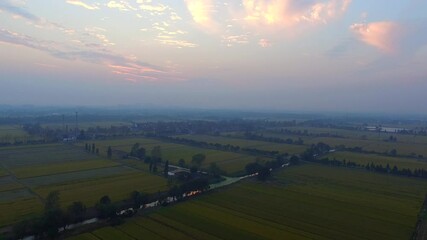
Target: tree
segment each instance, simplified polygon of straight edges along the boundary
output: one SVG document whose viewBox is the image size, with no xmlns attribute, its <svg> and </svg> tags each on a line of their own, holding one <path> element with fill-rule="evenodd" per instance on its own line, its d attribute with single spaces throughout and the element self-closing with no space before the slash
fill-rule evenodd
<svg viewBox="0 0 427 240">
<path fill-rule="evenodd" d="M 152 172 L 153 170 L 153 163 L 154 162 L 150 161 L 149 166 L 149 171 Z"/>
<path fill-rule="evenodd" d="M 390 152 L 391 157 L 392 156 L 396 156 L 397 154 L 397 150 L 396 149 L 392 149 Z"/>
<path fill-rule="evenodd" d="M 155 146 L 151 151 L 151 157 L 155 165 L 157 162 L 161 162 L 162 156 L 161 147 L 159 146 Z"/>
<path fill-rule="evenodd" d="M 198 167 L 200 167 L 205 159 L 206 158 L 205 154 L 199 153 L 197 154 L 195 154 L 192 158 L 192 164 Z"/>
<path fill-rule="evenodd" d="M 111 200 L 109 196 L 108 195 L 104 195 L 104 196 L 100 198 L 99 203 L 102 204 L 107 205 L 105 204 L 110 204 L 111 202 Z"/>
<path fill-rule="evenodd" d="M 18 223 L 13 226 L 13 231 L 15 239 L 21 239 L 25 237 L 30 227 L 30 225 L 28 221 L 24 220 L 24 221 Z"/>
<path fill-rule="evenodd" d="M 175 185 L 169 189 L 168 194 L 170 197 L 175 198 L 178 200 L 180 200 L 182 198 L 182 194 L 183 194 L 180 190 L 178 186 Z"/>
<path fill-rule="evenodd" d="M 209 167 L 208 171 L 215 177 L 217 177 L 221 175 L 222 173 L 223 175 L 223 171 L 219 168 L 215 162 L 212 162 Z"/>
<path fill-rule="evenodd" d="M 84 217 L 84 215 L 86 212 L 86 207 L 82 202 L 78 201 L 79 202 L 74 202 L 69 206 L 67 210 L 67 214 L 70 218 L 70 221 L 73 223 L 83 221 Z"/>
<path fill-rule="evenodd" d="M 59 199 L 59 192 L 57 191 L 51 191 L 46 198 L 45 202 L 45 206 L 44 208 L 45 212 L 51 210 L 55 209 L 59 209 L 60 208 Z"/>
<path fill-rule="evenodd" d="M 267 180 L 267 179 L 270 175 L 271 172 L 269 168 L 267 167 L 262 167 L 258 173 L 257 178 L 259 179 L 257 180 L 263 181 Z"/>
<path fill-rule="evenodd" d="M 116 211 L 117 210 L 116 206 L 112 203 L 110 198 L 106 195 L 101 198 L 96 206 L 96 208 L 98 212 L 98 217 L 102 219 L 109 218 L 114 218 L 117 216 Z"/>
<path fill-rule="evenodd" d="M 137 157 L 137 153 L 139 148 L 140 148 L 140 144 L 139 143 L 135 143 L 132 147 L 131 150 L 130 155 L 136 157 Z"/>
<path fill-rule="evenodd" d="M 141 147 L 137 150 L 137 155 L 135 156 L 142 160 L 145 158 L 146 152 L 145 148 Z"/>
<path fill-rule="evenodd" d="M 190 169 L 190 173 L 195 174 L 193 173 L 197 173 L 198 169 L 196 166 L 191 166 Z"/>
<path fill-rule="evenodd" d="M 96 149 L 95 144 L 96 143 L 92 143 L 92 150 L 91 148 L 92 153 L 95 153 L 95 147 Z"/>
<path fill-rule="evenodd" d="M 166 161 L 164 167 L 164 171 L 163 172 L 165 177 L 168 177 L 169 167 L 169 163 L 170 162 Z"/>
<path fill-rule="evenodd" d="M 178 166 L 183 167 L 185 167 L 185 160 L 181 158 L 180 160 L 179 158 L 178 165 Z"/>
<path fill-rule="evenodd" d="M 299 157 L 294 155 L 292 156 L 291 156 L 290 160 L 290 164 L 294 165 L 298 165 L 299 163 Z"/>
<path fill-rule="evenodd" d="M 65 221 L 65 217 L 61 209 L 60 210 L 59 197 L 59 192 L 57 191 L 52 191 L 54 192 L 50 192 L 46 198 L 45 202 L 44 213 L 42 221 L 43 229 L 47 234 L 50 238 L 54 238 L 58 233 L 58 228 L 64 225 Z"/>
<path fill-rule="evenodd" d="M 262 169 L 262 166 L 257 162 L 253 162 L 255 163 L 250 163 L 245 166 L 245 169 L 248 174 L 252 174 L 257 173 Z"/>
<path fill-rule="evenodd" d="M 47 234 L 49 238 L 55 238 L 58 234 L 58 229 L 63 226 L 65 226 L 65 216 L 61 209 L 57 208 L 59 209 L 51 209 L 44 213 L 43 218 L 43 228 Z"/>
<path fill-rule="evenodd" d="M 99 148 L 96 148 L 96 154 L 99 155 Z"/>
<path fill-rule="evenodd" d="M 139 208 L 143 203 L 144 205 L 144 194 L 141 194 L 143 193 L 137 191 L 133 191 L 132 193 L 131 191 L 130 197 L 133 203 L 133 207 L 135 208 Z"/>
<path fill-rule="evenodd" d="M 112 149 L 110 145 L 107 150 L 107 154 L 108 158 L 111 158 L 112 156 Z"/>
</svg>

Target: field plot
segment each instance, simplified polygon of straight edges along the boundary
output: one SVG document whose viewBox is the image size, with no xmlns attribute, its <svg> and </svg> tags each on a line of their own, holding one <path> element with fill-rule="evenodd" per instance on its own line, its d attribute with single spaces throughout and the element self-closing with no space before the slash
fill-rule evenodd
<svg viewBox="0 0 427 240">
<path fill-rule="evenodd" d="M 162 177 L 143 172 L 137 169 L 120 164 L 111 160 L 103 159 L 93 154 L 88 153 L 81 147 L 63 144 L 46 144 L 44 145 L 34 145 L 0 148 L 0 164 L 6 168 L 1 170 L 2 176 L 0 180 L 0 212 L 1 210 L 0 225 L 7 225 L 40 212 L 41 201 L 39 197 L 45 198 L 52 191 L 58 190 L 60 194 L 61 207 L 67 208 L 73 201 L 82 201 L 89 207 L 93 206 L 103 195 L 109 195 L 113 201 L 120 201 L 129 198 L 129 193 L 135 190 L 151 193 L 167 189 L 167 180 Z M 8 213 L 3 216 L 3 212 Z M 11 176 L 7 175 L 9 171 Z"/>
<path fill-rule="evenodd" d="M 84 233 L 86 234 L 83 234 L 73 237 L 67 239 L 71 240 L 98 240 L 100 239 L 91 233 Z"/>
<path fill-rule="evenodd" d="M 237 175 L 242 174 L 246 165 L 247 164 L 255 161 L 255 157 L 250 155 L 207 149 L 172 143 L 163 142 L 156 140 L 144 138 L 127 138 L 129 139 L 97 141 L 93 143 L 106 151 L 109 145 L 113 150 L 117 150 L 126 152 L 130 152 L 132 145 L 138 143 L 147 150 L 147 154 L 149 155 L 151 150 L 154 146 L 160 146 L 161 148 L 163 160 L 167 160 L 173 164 L 177 164 L 180 159 L 184 159 L 186 163 L 190 163 L 193 155 L 200 153 L 206 154 L 206 159 L 201 168 L 207 168 L 213 162 L 217 163 L 218 166 L 230 175 Z"/>
<path fill-rule="evenodd" d="M 294 141 L 298 141 L 296 140 L 301 139 L 305 142 L 304 143 L 315 137 L 309 136 L 302 136 L 289 134 L 277 132 L 271 131 L 259 131 L 261 132 L 257 132 L 257 134 L 262 134 L 263 137 L 268 137 L 279 138 L 284 140 L 288 139 L 292 139 Z M 243 136 L 243 133 L 240 133 L 241 136 Z"/>
<path fill-rule="evenodd" d="M 396 133 L 389 133 L 381 132 L 381 133 L 370 131 L 354 130 L 350 130 L 330 128 L 325 128 L 303 127 L 288 127 L 283 129 L 294 131 L 299 131 L 303 133 L 305 131 L 310 134 L 329 134 L 333 135 L 342 136 L 337 141 L 344 138 L 356 140 L 369 140 L 373 141 L 382 142 L 387 139 L 391 136 L 396 137 L 398 143 L 415 144 L 427 144 L 427 136 L 420 136 L 408 135 Z M 278 138 L 281 135 L 299 137 L 296 135 L 287 135 L 286 133 L 274 132 L 276 133 L 267 132 L 264 134 L 270 134 L 277 135 Z M 311 137 L 301 136 L 301 138 L 309 138 L 313 138 Z"/>
<path fill-rule="evenodd" d="M 13 168 L 26 167 L 34 165 L 38 165 L 60 163 L 71 161 L 93 160 L 94 156 L 85 152 L 83 148 L 81 149 L 70 145 L 60 144 L 45 144 L 43 145 L 30 145 L 15 147 L 10 147 L 0 148 L 0 160 L 3 165 L 9 168 Z"/>
<path fill-rule="evenodd" d="M 408 143 L 392 142 L 376 142 L 378 143 L 371 144 L 363 148 L 366 150 L 371 151 L 384 152 L 388 152 L 392 150 L 392 149 L 396 149 L 398 155 L 420 155 L 427 156 L 427 144 L 412 144 Z"/>
<path fill-rule="evenodd" d="M 27 198 L 15 198 L 12 200 L 6 200 L 2 201 L 0 197 L 0 227 L 17 222 L 24 219 L 34 216 L 41 212 L 43 205 L 41 201 L 37 198 L 32 196 Z M 2 194 L 5 192 L 1 192 L 0 194 Z"/>
<path fill-rule="evenodd" d="M 7 176 L 8 177 L 0 177 L 0 193 L 4 191 L 8 191 L 22 188 L 24 187 L 20 184 L 14 181 L 11 177 Z"/>
<path fill-rule="evenodd" d="M 9 174 L 3 167 L 2 168 L 0 164 L 0 177 L 3 177 L 9 175 Z"/>
<path fill-rule="evenodd" d="M 361 138 L 364 136 L 374 136 L 378 135 L 377 133 L 365 131 L 349 130 L 346 129 L 328 128 L 308 127 L 285 127 L 284 130 L 289 130 L 293 132 L 307 133 L 310 134 L 327 134 L 344 137 L 351 138 Z"/>
<path fill-rule="evenodd" d="M 236 146 L 240 146 L 242 148 L 255 148 L 260 150 L 273 151 L 278 151 L 282 153 L 296 154 L 301 153 L 306 150 L 306 146 L 295 145 L 276 143 L 267 142 L 242 139 L 235 138 L 221 137 L 205 135 L 181 135 L 177 137 L 183 138 L 190 139 L 197 141 L 201 141 L 211 143 L 228 144 Z"/>
<path fill-rule="evenodd" d="M 0 142 L 7 142 L 12 143 L 16 141 L 25 141 L 31 139 L 35 139 L 29 135 L 23 130 L 21 126 L 17 125 L 0 125 Z"/>
<path fill-rule="evenodd" d="M 372 163 L 376 165 L 380 165 L 381 164 L 384 168 L 388 163 L 391 168 L 396 165 L 400 169 L 404 168 L 408 168 L 412 170 L 419 169 L 427 169 L 427 160 L 420 160 L 409 158 L 392 157 L 373 154 L 356 153 L 350 152 L 333 152 L 325 156 L 331 159 L 335 158 L 338 160 L 343 160 L 355 162 L 362 165 L 366 165 Z"/>
<path fill-rule="evenodd" d="M 307 141 L 306 144 L 310 145 L 312 144 L 316 144 L 320 142 L 322 142 L 331 146 L 331 147 L 335 147 L 340 145 L 344 145 L 346 147 L 361 147 L 365 150 L 365 147 L 373 144 L 382 143 L 377 141 L 371 140 L 354 139 L 346 138 L 323 137 L 316 137 Z"/>
<path fill-rule="evenodd" d="M 308 144 L 316 144 L 322 142 L 327 144 L 333 147 L 340 145 L 344 145 L 347 147 L 362 147 L 366 151 L 373 151 L 381 153 L 389 152 L 394 149 L 397 150 L 397 155 L 412 155 L 416 156 L 420 155 L 427 156 L 427 144 L 421 143 L 399 142 L 387 142 L 382 139 L 380 140 L 369 140 L 355 139 L 345 138 L 323 137 L 317 137 L 310 140 L 305 143 Z M 400 140 L 400 135 L 396 137 Z"/>
<path fill-rule="evenodd" d="M 202 196 L 196 199 L 159 210 L 144 217 L 138 218 L 117 227 L 115 232 L 109 227 L 92 232 L 101 239 L 107 239 L 114 234 L 124 234 L 135 239 L 144 239 L 147 232 L 158 239 L 351 239 L 409 239 L 414 229 L 418 213 L 427 191 L 427 182 L 406 178 L 375 174 L 367 172 L 342 168 L 332 168 L 316 165 L 305 165 L 287 169 L 277 176 L 275 181 L 268 184 L 249 181 L 232 186 L 225 190 Z"/>
<path fill-rule="evenodd" d="M 34 177 L 21 179 L 21 183 L 22 182 L 31 187 L 37 187 L 49 185 L 56 185 L 71 182 L 88 181 L 86 180 L 101 178 L 108 178 L 117 175 L 124 175 L 128 174 L 135 173 L 137 170 L 124 166 L 118 166 L 114 167 L 95 169 L 68 173 L 54 174 L 44 176 Z"/>
<path fill-rule="evenodd" d="M 77 182 L 65 182 L 61 184 L 54 184 L 43 186 L 35 187 L 34 191 L 45 198 L 51 191 L 59 191 L 60 195 L 61 206 L 65 207 L 69 205 L 74 201 L 81 201 L 88 206 L 92 206 L 99 201 L 102 196 L 107 195 L 114 201 L 124 200 L 129 198 L 131 192 L 135 190 L 147 193 L 152 193 L 165 190 L 167 189 L 167 180 L 162 177 L 134 171 L 131 171 L 116 175 L 109 175 L 108 177 L 93 179 L 88 179 Z"/>
<path fill-rule="evenodd" d="M 54 163 L 47 165 L 48 164 L 42 165 L 37 165 L 29 167 L 21 167 L 10 169 L 18 178 L 24 178 L 42 176 L 63 173 L 75 172 L 94 169 L 102 168 L 113 167 L 119 164 L 110 160 L 95 159 L 95 160 L 78 161 L 74 161 L 62 163 Z"/>
</svg>

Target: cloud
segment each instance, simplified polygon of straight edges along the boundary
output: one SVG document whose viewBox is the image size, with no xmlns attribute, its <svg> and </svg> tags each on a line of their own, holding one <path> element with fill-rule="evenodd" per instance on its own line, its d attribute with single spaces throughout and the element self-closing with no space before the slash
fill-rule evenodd
<svg viewBox="0 0 427 240">
<path fill-rule="evenodd" d="M 392 53 L 397 51 L 399 44 L 400 39 L 403 33 L 402 30 L 402 26 L 397 23 L 393 22 L 375 22 L 371 23 L 353 24 L 350 28 L 356 35 L 359 40 L 380 50 L 387 53 Z"/>
<path fill-rule="evenodd" d="M 197 45 L 193 43 L 183 40 L 170 39 L 169 36 L 159 36 L 157 40 L 161 43 L 165 45 L 174 46 L 180 48 L 185 48 L 183 47 L 192 48 L 197 46 Z"/>
<path fill-rule="evenodd" d="M 98 6 L 94 5 L 90 5 L 83 2 L 79 0 L 67 0 L 66 2 L 73 5 L 79 6 L 85 8 L 89 10 L 95 10 L 99 9 Z"/>
<path fill-rule="evenodd" d="M 361 23 L 357 23 L 350 26 L 351 31 L 356 35 L 357 39 L 366 44 L 374 47 L 385 53 L 391 54 L 402 53 L 411 54 L 427 44 L 427 21 L 412 21 L 400 22 L 382 21 L 384 22 Z"/>
<path fill-rule="evenodd" d="M 135 11 L 138 9 L 134 7 L 127 2 L 125 1 L 109 1 L 106 6 L 109 8 L 114 9 L 118 9 L 120 11 L 131 11 L 131 10 Z"/>
<path fill-rule="evenodd" d="M 286 0 L 243 0 L 243 5 L 245 12 L 245 20 L 249 23 L 256 26 L 270 26 L 276 28 L 284 28 L 291 27 L 297 24 L 304 23 L 326 23 L 331 19 L 345 12 L 352 0 L 331 0 L 327 1 L 313 0 L 302 1 Z"/>
<path fill-rule="evenodd" d="M 260 47 L 261 46 L 263 48 L 267 48 L 272 46 L 272 43 L 267 39 L 260 39 L 258 43 Z"/>
<path fill-rule="evenodd" d="M 98 42 L 103 46 L 112 46 L 116 44 L 112 42 L 107 38 L 107 37 L 105 34 L 106 30 L 102 28 L 96 27 L 86 27 L 84 30 L 84 32 L 82 34 L 83 37 L 89 37 L 90 39 L 94 39 Z"/>
<path fill-rule="evenodd" d="M 141 0 L 137 0 L 137 3 L 140 4 L 139 7 L 140 10 L 151 12 L 151 14 L 158 15 L 164 14 L 163 13 L 167 10 L 171 8 L 166 5 L 162 4 L 157 4 L 155 5 L 151 2 L 153 1 Z"/>
<path fill-rule="evenodd" d="M 113 73 L 121 75 L 126 75 L 126 78 L 132 77 L 132 79 L 143 80 L 168 79 L 173 79 L 168 74 L 168 73 L 159 67 L 138 61 L 134 58 L 121 55 L 104 49 L 102 50 L 97 50 L 84 48 L 80 48 L 63 44 L 58 42 L 40 40 L 27 35 L 21 34 L 4 29 L 0 29 L 0 43 L 13 44 L 11 45 L 22 46 L 41 51 L 57 58 L 69 60 L 78 60 L 103 65 L 111 69 Z"/>
<path fill-rule="evenodd" d="M 235 35 L 223 36 L 222 42 L 228 47 L 230 47 L 237 44 L 245 44 L 249 42 L 248 37 L 246 34 L 241 34 L 243 35 Z"/>
<path fill-rule="evenodd" d="M 7 12 L 15 16 L 18 16 L 31 21 L 39 21 L 42 20 L 38 17 L 32 14 L 24 9 L 19 7 L 12 4 L 7 0 L 2 0 L 0 3 L 0 10 L 6 11 Z"/>
<path fill-rule="evenodd" d="M 218 29 L 217 23 L 213 20 L 212 14 L 214 10 L 214 2 L 211 0 L 185 0 L 185 2 L 186 6 L 192 17 L 195 23 L 196 23 L 208 31 L 217 31 Z"/>
</svg>

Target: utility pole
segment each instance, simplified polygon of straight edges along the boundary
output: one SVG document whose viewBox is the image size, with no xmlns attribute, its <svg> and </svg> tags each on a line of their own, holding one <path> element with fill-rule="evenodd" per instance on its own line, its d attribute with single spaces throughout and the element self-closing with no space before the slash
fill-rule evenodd
<svg viewBox="0 0 427 240">
<path fill-rule="evenodd" d="M 78 112 L 75 112 L 75 138 L 77 141 L 77 137 L 78 125 Z"/>
<path fill-rule="evenodd" d="M 64 133 L 65 129 L 65 117 L 63 113 L 62 115 L 62 130 Z"/>
</svg>

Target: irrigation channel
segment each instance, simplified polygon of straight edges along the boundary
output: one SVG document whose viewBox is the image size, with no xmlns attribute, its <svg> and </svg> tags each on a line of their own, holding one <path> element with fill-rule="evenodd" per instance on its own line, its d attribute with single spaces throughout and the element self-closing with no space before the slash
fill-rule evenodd
<svg viewBox="0 0 427 240">
<path fill-rule="evenodd" d="M 239 177 L 233 177 L 221 176 L 224 180 L 218 183 L 210 184 L 208 190 L 204 191 L 195 191 L 184 193 L 181 200 L 183 199 L 187 199 L 196 195 L 209 191 L 231 185 L 240 181 L 244 179 L 254 177 L 258 175 L 258 172 L 253 174 L 247 175 Z M 57 229 L 60 233 L 65 231 L 75 229 L 87 225 L 96 223 L 100 220 L 97 218 L 91 218 L 78 223 L 66 225 L 67 226 Z M 141 209 L 151 208 L 160 206 L 161 204 L 159 200 L 143 205 L 136 209 L 132 208 L 125 209 L 115 213 L 119 216 L 126 215 L 130 213 L 134 213 Z M 168 197 L 166 200 L 167 203 L 173 203 L 179 200 L 173 197 Z M 23 240 L 34 240 L 36 236 L 32 235 L 33 236 L 28 236 L 23 238 Z M 287 163 L 281 166 L 282 168 L 287 167 L 291 164 Z M 171 166 L 173 167 L 188 170 L 190 169 L 187 169 L 175 166 Z M 274 169 L 270 169 L 271 172 Z"/>
</svg>

